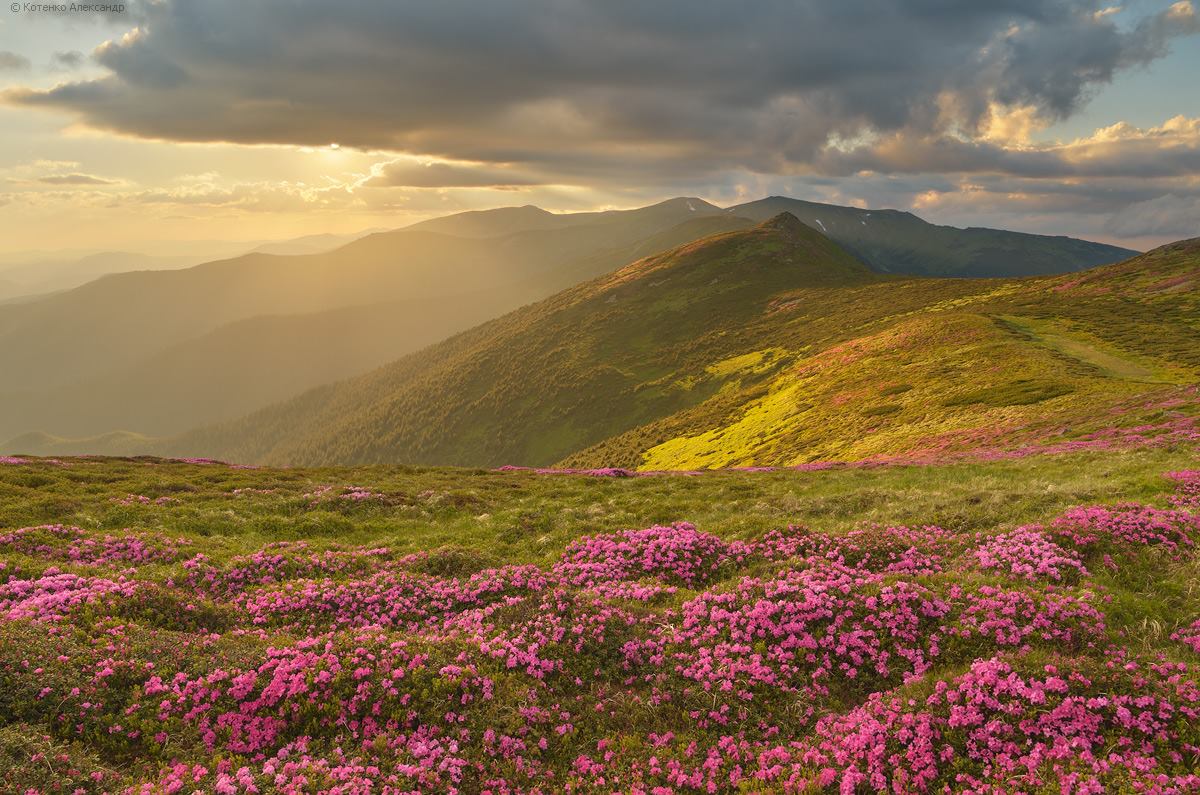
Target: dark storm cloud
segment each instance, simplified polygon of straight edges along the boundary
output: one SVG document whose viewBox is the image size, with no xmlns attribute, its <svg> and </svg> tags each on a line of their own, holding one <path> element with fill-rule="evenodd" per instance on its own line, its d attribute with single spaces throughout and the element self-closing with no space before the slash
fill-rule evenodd
<svg viewBox="0 0 1200 795">
<path fill-rule="evenodd" d="M 609 163 L 636 163 L 646 181 L 699 167 L 708 172 L 738 168 L 770 173 L 806 168 L 831 139 L 850 139 L 866 130 L 936 135 L 948 125 L 974 130 L 993 101 L 1033 106 L 1046 118 L 1066 116 L 1118 70 L 1162 55 L 1171 36 L 1196 31 L 1195 16 L 1175 8 L 1122 31 L 1089 0 L 825 0 L 734 3 L 711 0 L 443 0 L 402 3 L 312 0 L 213 1 L 201 4 L 164 0 L 132 7 L 137 31 L 97 49 L 95 58 L 110 74 L 45 90 L 10 91 L 8 102 L 74 111 L 91 125 L 138 136 L 176 140 L 358 146 L 570 172 L 604 171 Z"/>
</svg>

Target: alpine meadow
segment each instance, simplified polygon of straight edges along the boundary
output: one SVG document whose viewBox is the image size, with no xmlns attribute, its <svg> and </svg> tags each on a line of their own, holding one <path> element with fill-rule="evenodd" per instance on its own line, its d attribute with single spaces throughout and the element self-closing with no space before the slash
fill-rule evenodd
<svg viewBox="0 0 1200 795">
<path fill-rule="evenodd" d="M 0 15 L 0 795 L 301 795 L 750 795 L 1200 793 L 1200 91 L 1200 17 L 1191 0 L 1039 0 L 617 1 L 132 0 L 109 4 L 14 3 Z"/>
</svg>

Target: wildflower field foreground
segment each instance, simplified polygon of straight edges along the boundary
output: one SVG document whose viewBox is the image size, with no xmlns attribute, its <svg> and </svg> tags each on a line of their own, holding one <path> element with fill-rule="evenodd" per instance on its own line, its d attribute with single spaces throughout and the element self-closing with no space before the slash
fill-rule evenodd
<svg viewBox="0 0 1200 795">
<path fill-rule="evenodd" d="M 702 792 L 1198 792 L 1200 781 L 1200 453 L 1190 445 L 1113 452 L 1091 450 L 990 461 L 628 476 L 623 470 L 248 469 L 212 461 L 0 457 L 0 793 L 164 792 L 679 793 Z"/>
</svg>

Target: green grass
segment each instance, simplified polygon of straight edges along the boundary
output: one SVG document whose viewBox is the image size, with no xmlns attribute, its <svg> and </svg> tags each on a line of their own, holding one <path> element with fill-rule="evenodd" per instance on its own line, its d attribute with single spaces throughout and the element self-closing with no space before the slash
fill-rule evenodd
<svg viewBox="0 0 1200 795">
<path fill-rule="evenodd" d="M 201 539 L 210 555 L 237 554 L 275 540 L 309 539 L 313 544 L 386 544 L 404 552 L 452 547 L 496 563 L 549 562 L 573 539 L 586 534 L 686 520 L 711 533 L 730 538 L 747 538 L 794 523 L 839 533 L 866 521 L 887 524 L 936 524 L 956 529 L 981 530 L 1047 520 L 1071 505 L 1127 500 L 1152 501 L 1169 489 L 1160 473 L 1197 465 L 1194 449 L 1142 449 L 1120 454 L 1092 452 L 934 466 L 853 467 L 819 471 L 725 472 L 631 478 L 606 478 L 446 468 L 380 467 L 246 470 L 141 459 L 66 459 L 67 465 L 0 466 L 0 529 L 59 522 L 97 531 L 147 530 Z M 325 484 L 361 486 L 388 495 L 387 504 L 312 505 L 301 496 Z M 119 505 L 114 501 L 130 494 L 177 499 L 165 505 Z M 239 488 L 270 489 L 273 493 L 232 495 Z"/>
<path fill-rule="evenodd" d="M 960 394 L 944 402 L 945 407 L 979 405 L 996 407 L 1030 405 L 1071 393 L 1073 389 L 1069 385 L 1053 381 L 1024 378 L 993 388 L 977 389 Z"/>
<path fill-rule="evenodd" d="M 1051 321 L 1041 321 L 1012 317 L 1005 317 L 1000 319 L 1015 329 L 1027 334 L 1030 338 L 1074 360 L 1095 366 L 1108 376 L 1139 381 L 1165 382 L 1171 380 L 1134 360 L 1127 354 L 1111 350 L 1104 350 L 1096 340 L 1083 332 L 1064 330 Z"/>
</svg>

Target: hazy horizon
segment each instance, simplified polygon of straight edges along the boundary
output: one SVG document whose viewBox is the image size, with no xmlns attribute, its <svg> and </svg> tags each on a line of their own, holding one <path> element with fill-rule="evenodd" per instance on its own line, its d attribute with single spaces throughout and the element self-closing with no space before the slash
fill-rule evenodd
<svg viewBox="0 0 1200 795">
<path fill-rule="evenodd" d="M 843 205 L 909 210 L 934 223 L 1072 236 L 1142 249 L 1200 231 L 1200 97 L 1190 77 L 1200 69 L 1200 24 L 1191 0 L 1111 4 L 1076 1 L 957 6 L 802 4 L 746 9 L 703 4 L 635 6 L 570 3 L 552 15 L 535 0 L 495 3 L 483 13 L 455 3 L 405 5 L 285 3 L 209 3 L 199 16 L 182 3 L 130 1 L 107 13 L 36 10 L 39 4 L 17 4 L 0 14 L 0 255 L 70 246 L 88 250 L 144 250 L 150 241 L 261 241 L 393 227 L 459 211 L 530 204 L 555 212 L 634 208 L 676 196 L 698 196 L 721 207 L 772 194 Z"/>
</svg>

